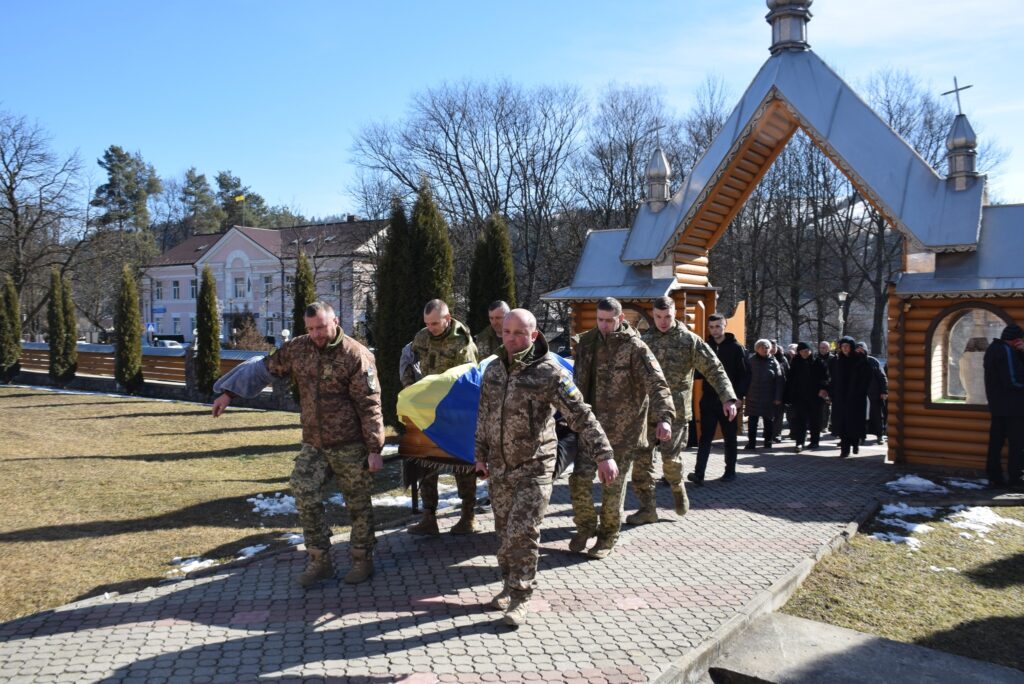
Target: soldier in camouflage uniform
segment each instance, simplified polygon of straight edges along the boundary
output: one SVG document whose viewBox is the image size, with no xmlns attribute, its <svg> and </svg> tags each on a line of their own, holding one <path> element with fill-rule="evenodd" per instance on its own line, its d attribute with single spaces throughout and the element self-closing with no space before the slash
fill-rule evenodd
<svg viewBox="0 0 1024 684">
<path fill-rule="evenodd" d="M 505 611 L 504 622 L 512 626 L 523 624 L 527 614 L 526 604 L 532 592 L 537 569 L 540 528 L 552 491 L 552 472 L 556 461 L 557 442 L 554 412 L 557 408 L 597 461 L 602 483 L 614 480 L 617 474 L 613 453 L 602 428 L 574 384 L 570 375 L 548 352 L 547 342 L 537 330 L 535 317 L 525 309 L 514 309 L 504 319 L 503 346 L 497 350 L 498 358 L 490 362 L 483 373 L 476 436 L 476 470 L 489 480 L 496 530 L 500 544 L 497 557 L 504 585 L 502 590 L 488 605 L 493 609 Z"/>
<path fill-rule="evenodd" d="M 509 312 L 509 305 L 501 300 L 497 300 L 488 305 L 488 312 L 489 326 L 479 333 L 475 339 L 479 359 L 483 359 L 493 354 L 502 344 L 502 327 L 505 315 Z"/>
<path fill-rule="evenodd" d="M 670 439 L 658 440 L 656 447 L 661 455 L 664 475 L 672 490 L 675 510 L 678 515 L 685 515 L 689 505 L 682 477 L 682 451 L 687 442 L 689 423 L 692 418 L 692 388 L 695 368 L 722 398 L 723 411 L 730 421 L 735 419 L 737 408 L 737 397 L 723 365 L 709 345 L 675 317 L 676 311 L 674 301 L 669 297 L 660 297 L 653 302 L 653 315 L 655 326 L 644 333 L 643 338 L 660 364 L 672 393 L 673 402 L 677 409 Z M 655 499 L 653 444 L 635 461 L 632 482 L 640 507 L 637 512 L 628 516 L 626 522 L 630 524 L 644 524 L 658 521 Z"/>
<path fill-rule="evenodd" d="M 620 302 L 612 298 L 604 298 L 597 303 L 597 327 L 581 335 L 576 352 L 574 378 L 586 402 L 591 405 L 613 448 L 620 475 L 612 482 L 602 486 L 602 505 L 599 525 L 591 490 L 596 464 L 593 455 L 581 448 L 569 482 L 577 531 L 570 542 L 570 550 L 583 551 L 590 536 L 597 535 L 597 541 L 589 551 L 590 557 L 603 558 L 609 555 L 619 535 L 626 483 L 630 475 L 634 459 L 648 449 L 647 435 L 648 407 L 657 424 L 657 438 L 671 439 L 671 426 L 675 413 L 670 390 L 657 360 L 635 330 L 625 320 Z"/>
<path fill-rule="evenodd" d="M 362 345 L 344 334 L 330 304 L 315 302 L 307 307 L 305 314 L 307 333 L 286 343 L 274 353 L 239 366 L 216 382 L 215 391 L 224 391 L 213 404 L 214 418 L 223 413 L 234 396 L 256 396 L 271 380 L 271 376 L 291 376 L 299 391 L 302 431 L 302 447 L 291 476 L 291 486 L 305 537 L 308 565 L 298 581 L 305 589 L 335 574 L 330 555 L 330 530 L 325 519 L 322 498 L 324 486 L 333 474 L 344 497 L 351 521 L 350 550 L 352 565 L 344 580 L 349 583 L 365 581 L 373 573 L 372 550 L 376 544 L 371 499 L 372 473 L 381 469 L 384 434 L 379 387 L 373 355 Z"/>
<path fill-rule="evenodd" d="M 425 325 L 415 336 L 412 342 L 412 350 L 419 364 L 422 376 L 442 373 L 458 365 L 478 362 L 477 350 L 469 330 L 464 324 L 452 318 L 446 303 L 435 298 L 425 305 L 423 317 Z M 436 517 L 438 502 L 438 471 L 430 471 L 419 481 L 419 490 L 422 497 L 424 513 L 420 522 L 408 528 L 409 533 L 423 535 L 439 535 Z M 450 530 L 452 534 L 469 534 L 475 531 L 476 477 L 473 472 L 463 473 L 457 471 L 454 475 L 462 504 L 460 520 Z"/>
</svg>

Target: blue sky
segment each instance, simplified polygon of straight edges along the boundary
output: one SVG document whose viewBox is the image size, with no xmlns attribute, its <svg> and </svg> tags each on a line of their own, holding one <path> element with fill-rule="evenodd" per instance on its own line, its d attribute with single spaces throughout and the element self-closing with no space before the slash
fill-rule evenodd
<svg viewBox="0 0 1024 684">
<path fill-rule="evenodd" d="M 95 161 L 111 143 L 139 153 L 163 176 L 180 176 L 192 165 L 210 177 L 228 168 L 273 204 L 287 204 L 316 217 L 356 210 L 346 190 L 353 178 L 352 141 L 359 128 L 370 121 L 401 118 L 414 94 L 445 81 L 506 79 L 526 85 L 571 83 L 594 95 L 610 82 L 655 85 L 681 114 L 690 106 L 695 88 L 711 73 L 725 80 L 731 106 L 769 54 L 770 30 L 762 0 L 652 0 L 645 2 L 523 0 L 513 3 L 463 2 L 136 2 L 4 1 L 0 108 L 35 120 L 51 133 L 56 150 L 81 154 L 95 185 L 104 179 Z M 936 93 L 951 89 L 953 76 L 974 87 L 963 94 L 964 107 L 981 139 L 995 138 L 1011 155 L 991 179 L 992 194 L 1001 201 L 1024 202 L 1024 4 L 1018 0 L 990 0 L 980 3 L 946 0 L 816 0 L 809 29 L 811 47 L 856 87 L 879 68 L 894 67 L 911 72 Z"/>
</svg>

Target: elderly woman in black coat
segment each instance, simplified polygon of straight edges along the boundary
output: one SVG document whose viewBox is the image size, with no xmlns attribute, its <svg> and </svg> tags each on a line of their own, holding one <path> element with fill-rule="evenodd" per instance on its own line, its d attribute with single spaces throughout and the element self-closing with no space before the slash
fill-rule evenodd
<svg viewBox="0 0 1024 684">
<path fill-rule="evenodd" d="M 781 405 L 785 386 L 785 379 L 781 368 L 778 363 L 769 353 L 771 342 L 765 338 L 755 342 L 755 353 L 750 360 L 750 383 L 745 399 L 745 411 L 748 422 L 748 441 L 744 449 L 751 450 L 756 449 L 756 438 L 758 419 L 762 419 L 764 426 L 763 440 L 765 449 L 770 449 L 772 444 L 775 408 Z"/>
<path fill-rule="evenodd" d="M 836 360 L 834 373 L 831 374 L 829 392 L 832 402 L 832 418 L 835 433 L 840 437 L 840 458 L 849 457 L 851 450 L 856 455 L 861 440 L 865 437 L 868 386 L 872 378 L 871 369 L 865 356 L 855 353 L 855 340 L 849 336 L 839 339 L 839 353 Z"/>
<path fill-rule="evenodd" d="M 809 344 L 801 341 L 797 346 L 797 353 L 791 361 L 786 386 L 786 400 L 792 406 L 791 419 L 793 437 L 796 443 L 795 449 L 798 453 L 803 450 L 806 434 L 810 432 L 810 446 L 813 450 L 819 447 L 822 409 L 829 382 L 827 362 L 819 356 L 814 355 Z"/>
</svg>

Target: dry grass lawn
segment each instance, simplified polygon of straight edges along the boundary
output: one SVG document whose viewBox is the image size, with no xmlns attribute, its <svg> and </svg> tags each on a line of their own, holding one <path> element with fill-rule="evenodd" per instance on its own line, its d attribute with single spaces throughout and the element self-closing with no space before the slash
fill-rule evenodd
<svg viewBox="0 0 1024 684">
<path fill-rule="evenodd" d="M 785 613 L 1019 669 L 1024 669 L 1024 527 L 998 524 L 985 536 L 991 544 L 972 534 L 970 540 L 961 536 L 963 531 L 939 520 L 950 511 L 941 509 L 935 520 L 912 518 L 915 522 L 926 522 L 934 531 L 913 536 L 921 541 L 921 550 L 910 552 L 906 546 L 881 542 L 865 536 L 875 531 L 900 532 L 873 522 L 844 549 L 823 560 L 783 609 Z M 1024 521 L 1024 507 L 993 507 L 997 515 Z"/>
<path fill-rule="evenodd" d="M 202 556 L 209 559 L 231 560 L 244 546 L 281 542 L 286 533 L 301 532 L 296 515 L 260 517 L 246 498 L 287 491 L 289 472 L 300 441 L 297 413 L 232 410 L 214 421 L 207 406 L 127 398 L 64 394 L 0 386 L 0 460 L 4 475 L 0 484 L 0 622 L 108 591 L 128 591 L 166 579 L 172 557 Z M 376 479 L 378 493 L 398 493 L 399 463 L 394 461 Z M 409 508 L 377 509 L 378 527 L 408 515 Z M 335 534 L 346 531 L 346 517 L 340 507 L 327 506 Z"/>
</svg>

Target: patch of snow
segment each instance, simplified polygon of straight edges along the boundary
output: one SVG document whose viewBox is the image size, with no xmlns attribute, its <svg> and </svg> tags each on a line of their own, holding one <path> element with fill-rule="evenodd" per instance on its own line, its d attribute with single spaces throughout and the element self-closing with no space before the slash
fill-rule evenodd
<svg viewBox="0 0 1024 684">
<path fill-rule="evenodd" d="M 933 507 L 917 506 L 910 506 L 903 502 L 899 502 L 894 504 L 886 504 L 882 506 L 881 511 L 882 515 L 901 516 L 910 516 L 915 515 L 928 517 L 932 517 L 936 514 L 937 508 Z"/>
<path fill-rule="evenodd" d="M 913 474 L 907 474 L 894 481 L 886 483 L 886 487 L 901 494 L 916 493 L 946 494 L 951 491 L 947 488 L 942 486 L 931 481 Z"/>
<path fill-rule="evenodd" d="M 992 508 L 983 506 L 976 506 L 963 509 L 948 516 L 943 520 L 950 523 L 952 527 L 972 531 L 981 536 L 991 532 L 993 527 L 997 525 L 1006 524 L 1024 527 L 1024 522 L 1011 518 L 1000 516 Z"/>
<path fill-rule="evenodd" d="M 288 514 L 297 514 L 297 510 L 294 497 L 277 492 L 273 497 L 266 497 L 262 494 L 246 499 L 254 505 L 252 512 L 266 516 Z"/>
<path fill-rule="evenodd" d="M 218 565 L 217 560 L 206 559 L 196 556 L 184 558 L 180 557 L 176 557 L 171 560 L 171 564 L 177 566 L 166 573 L 169 576 L 182 576 L 200 570 Z"/>
<path fill-rule="evenodd" d="M 944 567 L 944 568 L 932 565 L 928 568 L 933 572 L 938 573 L 945 572 L 949 572 L 958 573 L 959 571 L 955 567 L 949 566 Z"/>
<path fill-rule="evenodd" d="M 900 518 L 892 517 L 894 518 L 877 518 L 876 522 L 886 525 L 903 528 L 911 534 L 918 533 L 928 533 L 935 528 L 923 523 L 916 523 L 904 520 Z"/>
<path fill-rule="evenodd" d="M 290 533 L 285 536 L 284 540 L 289 544 L 294 545 L 298 545 L 304 543 L 304 535 L 300 533 Z"/>
<path fill-rule="evenodd" d="M 965 539 L 973 539 L 973 535 L 967 532 L 960 532 L 959 536 Z"/>
<path fill-rule="evenodd" d="M 235 560 L 247 558 L 259 553 L 268 548 L 268 544 L 259 544 L 257 545 L 249 546 L 239 550 Z"/>
<path fill-rule="evenodd" d="M 944 480 L 947 486 L 961 489 L 974 490 L 981 490 L 986 488 L 989 483 L 987 479 L 983 479 L 971 480 L 955 478 L 948 478 Z"/>
<path fill-rule="evenodd" d="M 412 508 L 412 500 L 410 496 L 385 496 L 371 499 L 374 506 L 403 507 Z"/>
<path fill-rule="evenodd" d="M 900 535 L 894 533 L 876 532 L 870 536 L 879 541 L 889 542 L 895 544 L 905 544 L 910 550 L 914 551 L 919 550 L 921 543 L 920 541 L 911 537 Z"/>
</svg>

